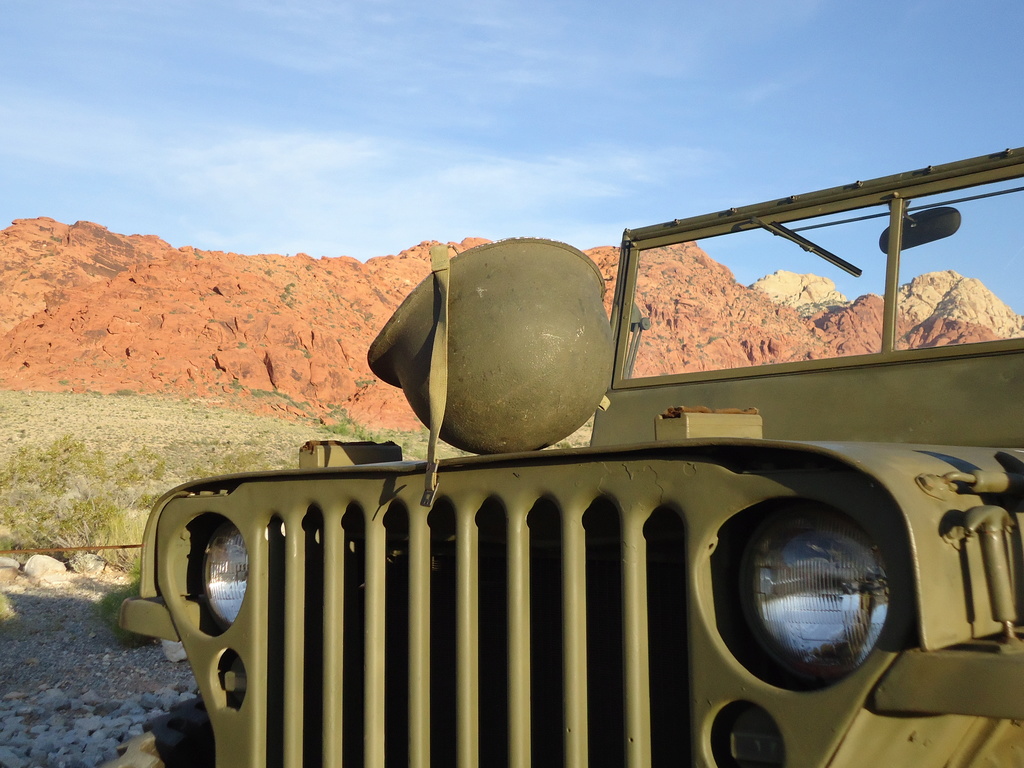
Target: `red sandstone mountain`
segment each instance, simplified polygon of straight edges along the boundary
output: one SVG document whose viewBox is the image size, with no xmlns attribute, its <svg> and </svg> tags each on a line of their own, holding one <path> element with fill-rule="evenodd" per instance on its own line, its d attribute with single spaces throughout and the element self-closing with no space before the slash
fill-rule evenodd
<svg viewBox="0 0 1024 768">
<path fill-rule="evenodd" d="M 363 263 L 347 257 L 313 259 L 308 256 L 246 255 L 172 247 L 155 236 L 122 236 L 85 221 L 68 226 L 50 219 L 18 220 L 0 234 L 0 388 L 113 392 L 128 390 L 203 399 L 247 410 L 341 418 L 341 411 L 369 426 L 414 429 L 420 426 L 399 391 L 375 380 L 366 363 L 366 348 L 406 294 L 429 273 L 429 242 Z M 849 303 L 814 276 L 781 276 L 769 289 L 739 285 L 731 273 L 691 243 L 651 252 L 638 289 L 638 309 L 652 320 L 636 370 L 642 376 L 673 370 L 703 370 L 876 351 L 881 323 L 881 298 L 867 295 Z M 915 347 L 1024 334 L 1024 321 L 978 283 L 951 273 L 933 273 L 904 287 L 911 311 L 903 317 L 900 334 Z M 609 306 L 619 250 L 605 246 L 588 252 L 606 278 Z M 455 246 L 460 251 L 486 241 L 468 238 Z"/>
<path fill-rule="evenodd" d="M 188 247 L 176 249 L 155 237 L 119 236 L 95 224 L 80 222 L 70 227 L 49 219 L 19 220 L 0 234 L 0 263 L 4 284 L 0 308 L 0 388 L 17 389 L 164 392 L 265 412 L 307 413 L 324 416 L 341 407 L 354 419 L 376 425 L 411 429 L 419 426 L 399 392 L 376 381 L 366 365 L 366 348 L 400 301 L 429 271 L 429 242 L 396 255 L 362 262 L 346 257 L 315 260 L 301 253 L 294 257 L 207 252 Z M 462 250 L 484 241 L 470 239 L 456 245 Z"/>
<path fill-rule="evenodd" d="M 692 242 L 643 252 L 637 287 L 637 309 L 651 320 L 651 329 L 643 333 L 634 371 L 639 377 L 668 372 L 705 371 L 872 353 L 881 349 L 882 297 L 869 294 L 850 301 L 836 291 L 833 281 L 819 276 L 777 272 L 748 287 L 736 282 L 730 270 L 710 258 Z M 948 271 L 921 275 L 900 289 L 902 310 L 897 322 L 897 347 L 920 348 L 1024 336 L 1024 317 L 1017 315 L 977 280 Z"/>
</svg>

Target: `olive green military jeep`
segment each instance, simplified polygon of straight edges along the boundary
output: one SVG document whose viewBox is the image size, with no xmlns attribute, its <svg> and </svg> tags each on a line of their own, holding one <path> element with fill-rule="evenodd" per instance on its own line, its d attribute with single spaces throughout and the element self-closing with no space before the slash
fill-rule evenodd
<svg viewBox="0 0 1024 768">
<path fill-rule="evenodd" d="M 625 231 L 609 326 L 600 274 L 581 252 L 551 241 L 508 240 L 455 256 L 435 249 L 431 275 L 404 303 L 369 350 L 372 369 L 401 388 L 433 436 L 429 461 L 404 461 L 396 445 L 316 443 L 304 447 L 298 469 L 204 479 L 176 488 L 156 503 L 145 537 L 141 596 L 123 604 L 120 623 L 133 631 L 183 642 L 203 697 L 131 743 L 119 765 L 316 766 L 796 766 L 1024 766 L 1024 644 L 1016 634 L 1024 603 L 1024 560 L 1019 523 L 1024 503 L 1024 149 Z M 596 411 L 589 447 L 537 450 L 560 441 Z M 432 447 L 439 437 L 476 455 L 437 461 Z"/>
</svg>

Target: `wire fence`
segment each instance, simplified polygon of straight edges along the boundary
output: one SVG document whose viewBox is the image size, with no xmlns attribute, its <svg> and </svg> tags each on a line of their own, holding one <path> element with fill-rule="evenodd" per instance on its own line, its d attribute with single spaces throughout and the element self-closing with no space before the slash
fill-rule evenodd
<svg viewBox="0 0 1024 768">
<path fill-rule="evenodd" d="M 20 549 L 0 550 L 0 555 L 19 554 L 41 554 L 55 552 L 84 551 L 91 551 L 117 549 L 132 549 L 141 548 L 143 544 L 128 544 L 124 545 L 108 545 L 86 546 L 33 549 Z"/>
</svg>

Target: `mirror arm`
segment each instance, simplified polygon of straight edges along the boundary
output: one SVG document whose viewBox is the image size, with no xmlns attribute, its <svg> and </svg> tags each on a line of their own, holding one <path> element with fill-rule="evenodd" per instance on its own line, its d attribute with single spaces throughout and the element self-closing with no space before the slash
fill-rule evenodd
<svg viewBox="0 0 1024 768">
<path fill-rule="evenodd" d="M 862 269 L 824 249 L 793 231 L 777 223 L 766 222 L 756 217 L 751 217 L 750 222 L 776 235 L 795 243 L 806 251 L 816 255 L 853 276 L 859 278 L 862 274 Z"/>
</svg>

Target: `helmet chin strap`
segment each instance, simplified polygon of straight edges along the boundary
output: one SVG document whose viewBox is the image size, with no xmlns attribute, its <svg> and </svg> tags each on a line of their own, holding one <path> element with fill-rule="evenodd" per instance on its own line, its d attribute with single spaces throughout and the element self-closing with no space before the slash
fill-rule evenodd
<svg viewBox="0 0 1024 768">
<path fill-rule="evenodd" d="M 428 386 L 430 425 L 424 493 L 420 502 L 423 507 L 431 507 L 438 491 L 438 479 L 439 461 L 436 457 L 436 449 L 445 412 L 448 386 L 448 314 L 450 271 L 449 246 L 445 245 L 431 246 L 430 252 L 434 291 L 433 314 L 433 341 Z"/>
</svg>

